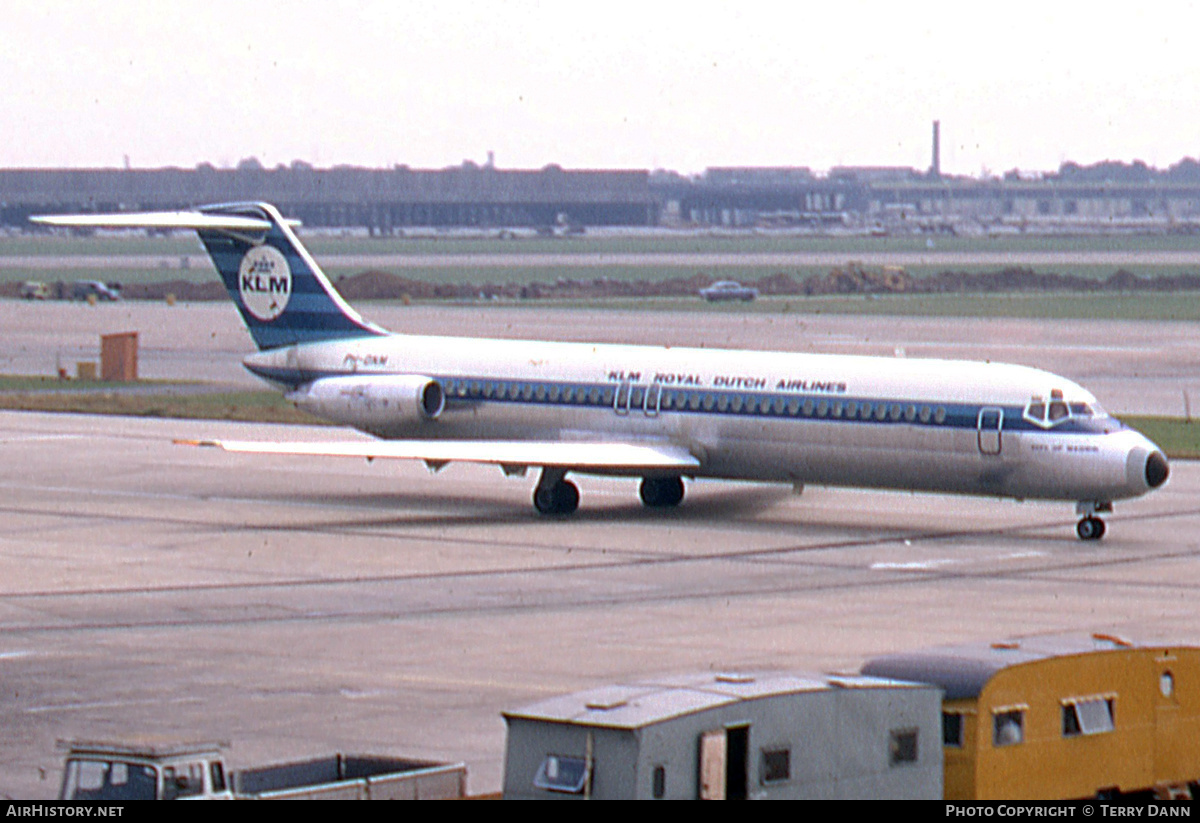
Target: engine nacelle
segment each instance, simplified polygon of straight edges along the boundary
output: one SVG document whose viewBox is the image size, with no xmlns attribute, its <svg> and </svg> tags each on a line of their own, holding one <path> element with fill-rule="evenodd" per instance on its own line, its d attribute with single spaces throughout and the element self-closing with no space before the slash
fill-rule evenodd
<svg viewBox="0 0 1200 823">
<path fill-rule="evenodd" d="M 441 414 L 445 406 L 445 396 L 441 385 L 431 378 L 418 375 L 347 375 L 321 378 L 301 387 L 286 397 L 300 409 L 327 420 L 370 430 L 380 430 L 434 420 Z"/>
</svg>

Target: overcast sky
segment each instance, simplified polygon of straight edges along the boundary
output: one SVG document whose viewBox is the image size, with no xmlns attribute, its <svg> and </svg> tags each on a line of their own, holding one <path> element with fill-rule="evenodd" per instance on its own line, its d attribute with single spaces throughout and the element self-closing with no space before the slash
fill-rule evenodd
<svg viewBox="0 0 1200 823">
<path fill-rule="evenodd" d="M 1200 152 L 1200 13 L 1194 3 L 956 2 L 717 3 L 695 2 L 294 2 L 202 0 L 0 1 L 0 167 L 119 167 L 127 156 L 134 167 L 230 165 L 252 155 L 268 166 L 300 159 L 321 166 L 340 164 L 442 168 L 469 159 L 482 163 L 491 149 L 500 168 L 664 168 L 690 173 L 721 165 L 803 165 L 822 171 L 837 165 L 929 166 L 931 121 L 941 119 L 943 171 L 961 174 L 1056 169 L 1062 161 L 1141 160 L 1161 168 Z"/>
</svg>

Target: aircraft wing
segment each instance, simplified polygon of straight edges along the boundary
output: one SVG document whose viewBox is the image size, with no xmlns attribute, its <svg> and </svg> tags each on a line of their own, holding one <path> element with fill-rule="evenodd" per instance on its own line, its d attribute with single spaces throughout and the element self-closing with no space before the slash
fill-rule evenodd
<svg viewBox="0 0 1200 823">
<path fill-rule="evenodd" d="M 433 468 L 455 461 L 501 465 L 507 471 L 531 466 L 564 468 L 585 471 L 685 470 L 698 468 L 701 462 L 683 447 L 667 444 L 612 442 L 410 440 L 288 442 L 283 441 L 177 440 L 179 444 L 216 447 L 232 452 L 291 455 L 359 457 L 368 459 L 383 458 L 423 460 Z"/>
</svg>

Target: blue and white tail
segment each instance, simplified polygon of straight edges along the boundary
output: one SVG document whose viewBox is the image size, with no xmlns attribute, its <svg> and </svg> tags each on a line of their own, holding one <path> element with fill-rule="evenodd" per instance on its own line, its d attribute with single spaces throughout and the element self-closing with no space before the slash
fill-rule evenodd
<svg viewBox="0 0 1200 823">
<path fill-rule="evenodd" d="M 264 222 L 266 231 L 246 232 L 235 229 L 197 227 L 198 234 L 259 349 L 384 333 L 381 329 L 365 321 L 342 298 L 274 206 L 263 203 L 203 207 L 198 213 L 213 217 L 248 218 Z"/>
<path fill-rule="evenodd" d="M 265 203 L 239 203 L 203 207 L 191 212 L 182 212 L 97 215 L 59 215 L 30 218 L 42 224 L 81 227 L 193 229 L 197 232 L 260 351 L 304 343 L 385 334 L 384 330 L 366 321 L 344 301 L 275 207 Z"/>
</svg>

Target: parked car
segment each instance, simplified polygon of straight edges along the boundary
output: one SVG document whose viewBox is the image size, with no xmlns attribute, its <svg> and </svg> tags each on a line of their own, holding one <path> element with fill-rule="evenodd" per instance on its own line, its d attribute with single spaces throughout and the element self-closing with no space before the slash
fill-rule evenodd
<svg viewBox="0 0 1200 823">
<path fill-rule="evenodd" d="M 744 286 L 736 281 L 718 281 L 698 292 L 704 299 L 711 302 L 740 300 L 746 302 L 754 300 L 758 295 L 758 290 L 752 287 Z"/>
<path fill-rule="evenodd" d="M 92 297 L 97 301 L 116 301 L 120 299 L 120 287 L 116 284 L 105 283 L 101 281 L 77 281 L 72 284 L 71 299 L 76 300 L 87 300 Z"/>
</svg>

